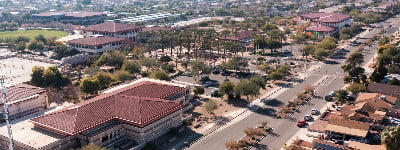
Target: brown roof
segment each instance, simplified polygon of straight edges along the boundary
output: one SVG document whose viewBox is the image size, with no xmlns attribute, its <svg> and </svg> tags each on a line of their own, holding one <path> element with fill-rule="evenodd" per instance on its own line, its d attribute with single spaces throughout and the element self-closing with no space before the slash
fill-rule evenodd
<svg viewBox="0 0 400 150">
<path fill-rule="evenodd" d="M 307 14 L 304 14 L 300 16 L 305 18 L 312 19 L 317 19 L 314 21 L 323 22 L 327 22 L 325 23 L 332 22 L 338 22 L 351 18 L 351 16 L 343 14 L 335 13 L 311 13 Z"/>
<path fill-rule="evenodd" d="M 87 17 L 96 16 L 100 16 L 105 15 L 104 13 L 100 12 L 43 12 L 45 13 L 35 14 L 34 15 L 34 16 L 47 17 L 53 16 L 56 15 L 64 15 L 70 17 L 76 17 L 80 18 Z"/>
<path fill-rule="evenodd" d="M 329 123 L 326 127 L 326 130 L 344 134 L 357 136 L 360 137 L 365 137 L 367 134 L 369 130 L 370 126 L 368 123 L 365 123 L 357 121 L 352 120 L 338 119 L 331 119 L 330 121 L 329 119 Z"/>
<path fill-rule="evenodd" d="M 349 141 L 348 146 L 349 147 L 354 149 L 355 150 L 386 150 L 386 147 L 383 145 L 372 145 L 358 142 L 354 141 Z"/>
<path fill-rule="evenodd" d="M 124 32 L 128 31 L 143 28 L 139 26 L 134 26 L 134 25 L 118 23 L 110 22 L 106 22 L 104 23 L 93 25 L 86 27 L 83 28 L 84 31 L 91 31 L 100 32 L 113 33 Z"/>
<path fill-rule="evenodd" d="M 354 101 L 357 103 L 368 102 L 370 106 L 371 105 L 378 108 L 382 108 L 389 109 L 393 108 L 393 106 L 397 101 L 398 98 L 381 94 L 377 93 L 360 93 L 356 100 Z M 384 96 L 385 96 L 385 100 L 383 100 L 379 97 Z"/>
<path fill-rule="evenodd" d="M 346 146 L 336 144 L 332 142 L 322 141 L 323 140 L 314 139 L 312 142 L 313 148 L 318 149 L 327 149 L 342 150 L 350 150 L 350 148 L 344 147 Z"/>
<path fill-rule="evenodd" d="M 400 86 L 394 85 L 385 84 L 381 83 L 369 83 L 367 89 L 368 92 L 380 93 L 383 94 L 396 97 L 400 97 Z"/>
<path fill-rule="evenodd" d="M 69 44 L 77 44 L 91 46 L 100 46 L 110 44 L 114 42 L 123 42 L 127 41 L 127 38 L 108 37 L 107 37 L 88 37 L 84 38 L 76 39 L 68 41 Z"/>
<path fill-rule="evenodd" d="M 36 94 L 40 94 L 41 93 L 46 92 L 46 89 L 34 86 L 33 86 L 26 84 L 16 84 L 18 85 L 14 85 L 7 88 L 8 90 L 7 94 L 6 95 L 7 102 L 15 101 L 21 99 L 26 98 L 32 96 Z"/>
<path fill-rule="evenodd" d="M 323 32 L 330 32 L 336 30 L 333 28 L 328 26 L 322 25 L 318 25 L 320 26 L 315 26 L 307 28 L 306 31 Z"/>
<path fill-rule="evenodd" d="M 120 120 L 138 127 L 143 127 L 169 114 L 178 110 L 182 106 L 180 103 L 161 99 L 173 93 L 183 90 L 186 88 L 170 85 L 166 85 L 149 81 L 145 81 L 108 93 L 98 96 L 94 98 L 43 116 L 37 117 L 30 120 L 35 124 L 59 132 L 70 135 L 77 134 L 114 119 Z"/>
</svg>

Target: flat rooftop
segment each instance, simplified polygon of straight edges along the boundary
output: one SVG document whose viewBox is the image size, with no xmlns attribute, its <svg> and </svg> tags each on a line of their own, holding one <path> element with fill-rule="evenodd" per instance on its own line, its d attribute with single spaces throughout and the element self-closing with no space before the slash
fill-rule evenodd
<svg viewBox="0 0 400 150">
<path fill-rule="evenodd" d="M 47 145 L 55 142 L 64 138 L 62 135 L 55 134 L 47 131 L 35 128 L 33 123 L 29 122 L 29 118 L 35 117 L 55 111 L 60 109 L 64 107 L 61 106 L 56 108 L 55 108 L 28 116 L 15 120 L 11 121 L 11 125 L 12 135 L 14 140 L 23 144 L 28 145 L 36 149 L 38 149 Z M 0 127 L 0 136 L 8 137 L 7 127 L 6 124 L 1 124 Z"/>
</svg>

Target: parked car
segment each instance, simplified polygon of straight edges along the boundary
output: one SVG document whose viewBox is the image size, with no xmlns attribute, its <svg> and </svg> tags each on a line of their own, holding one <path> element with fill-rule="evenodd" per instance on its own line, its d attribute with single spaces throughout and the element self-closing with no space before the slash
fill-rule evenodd
<svg viewBox="0 0 400 150">
<path fill-rule="evenodd" d="M 231 72 L 227 70 L 223 70 L 221 74 L 223 76 L 228 76 L 232 73 Z"/>
<path fill-rule="evenodd" d="M 290 51 L 286 49 L 286 50 L 283 51 L 283 53 L 290 53 Z"/>
<path fill-rule="evenodd" d="M 299 120 L 297 124 L 298 127 L 303 127 L 306 123 L 306 121 L 304 120 Z"/>
<path fill-rule="evenodd" d="M 220 72 L 220 71 L 215 69 L 215 70 L 212 71 L 213 74 L 219 74 Z"/>
<path fill-rule="evenodd" d="M 314 107 L 311 111 L 312 116 L 313 115 L 316 115 L 318 112 L 319 111 L 315 108 Z"/>
<path fill-rule="evenodd" d="M 211 91 L 211 94 L 210 92 L 211 97 L 218 97 L 218 91 L 219 93 L 218 89 L 215 89 Z"/>
<path fill-rule="evenodd" d="M 201 76 L 203 77 L 199 80 L 203 82 L 208 81 L 210 80 L 209 76 Z"/>
<path fill-rule="evenodd" d="M 310 121 L 312 118 L 312 116 L 310 115 L 305 115 L 304 118 L 305 121 Z"/>
</svg>

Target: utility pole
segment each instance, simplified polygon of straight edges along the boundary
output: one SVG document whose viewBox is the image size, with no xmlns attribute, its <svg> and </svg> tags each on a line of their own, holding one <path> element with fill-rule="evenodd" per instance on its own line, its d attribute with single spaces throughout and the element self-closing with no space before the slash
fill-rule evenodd
<svg viewBox="0 0 400 150">
<path fill-rule="evenodd" d="M 6 122 L 8 133 L 9 146 L 9 150 L 13 150 L 13 143 L 11 127 L 9 120 L 8 104 L 7 103 L 6 99 L 6 95 L 8 91 L 6 87 L 5 86 L 5 78 L 6 77 L 2 76 L 0 78 L 0 83 L 2 94 L 1 100 L 3 104 L 4 112 L 2 112 L 4 116 L 4 118 Z"/>
</svg>

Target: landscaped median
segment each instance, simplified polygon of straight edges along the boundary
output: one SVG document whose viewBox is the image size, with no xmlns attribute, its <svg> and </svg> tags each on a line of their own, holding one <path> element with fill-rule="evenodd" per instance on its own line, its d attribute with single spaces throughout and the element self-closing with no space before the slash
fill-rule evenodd
<svg viewBox="0 0 400 150">
<path fill-rule="evenodd" d="M 288 104 L 282 108 L 281 109 L 276 115 L 275 118 L 279 119 L 282 118 L 286 119 L 296 112 L 299 108 L 309 101 L 314 94 L 314 86 L 308 85 L 304 87 L 305 91 L 297 94 L 297 97 L 293 100 L 288 102 Z"/>
<path fill-rule="evenodd" d="M 272 132 L 272 128 L 268 125 L 268 121 L 263 121 L 255 128 L 248 128 L 244 130 L 245 136 L 244 136 L 239 140 L 238 141 L 232 140 L 225 143 L 225 147 L 230 150 L 237 149 L 251 149 L 256 144 L 260 141 L 267 135 L 271 132 Z"/>
</svg>

